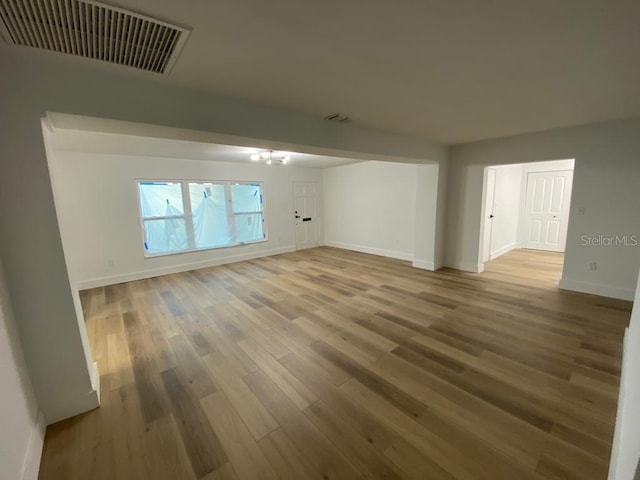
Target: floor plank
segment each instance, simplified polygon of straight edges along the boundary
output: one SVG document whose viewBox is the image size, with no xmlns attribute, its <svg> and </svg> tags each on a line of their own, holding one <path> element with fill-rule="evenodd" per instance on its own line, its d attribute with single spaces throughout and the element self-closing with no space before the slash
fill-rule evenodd
<svg viewBox="0 0 640 480">
<path fill-rule="evenodd" d="M 363 478 L 538 480 L 562 478 L 592 480 L 606 479 L 616 410 L 624 329 L 629 321 L 631 303 L 556 289 L 563 263 L 563 254 L 516 250 L 487 264 L 483 274 L 470 274 L 448 269 L 432 272 L 412 268 L 408 262 L 332 248 L 318 248 L 84 291 L 81 295 L 90 345 L 101 375 L 102 401 L 100 409 L 48 426 L 40 470 L 40 479 L 128 478 L 234 480 L 265 478 L 325 480 Z"/>
</svg>

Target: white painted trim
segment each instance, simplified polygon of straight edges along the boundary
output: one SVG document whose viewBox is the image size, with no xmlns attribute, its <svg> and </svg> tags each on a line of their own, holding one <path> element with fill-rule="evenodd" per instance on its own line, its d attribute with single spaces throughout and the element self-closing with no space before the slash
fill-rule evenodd
<svg viewBox="0 0 640 480">
<path fill-rule="evenodd" d="M 435 262 L 419 260 L 414 259 L 412 263 L 412 267 L 419 268 L 431 271 L 435 271 L 436 269 L 434 263 Z"/>
<path fill-rule="evenodd" d="M 29 438 L 22 471 L 21 480 L 37 480 L 39 472 L 46 427 L 46 423 L 44 415 L 40 410 L 37 415 L 35 424 Z"/>
<path fill-rule="evenodd" d="M 99 392 L 96 390 L 92 390 L 86 393 L 76 396 L 72 399 L 62 398 L 48 409 L 46 416 L 46 423 L 49 425 L 68 418 L 87 412 L 99 407 Z"/>
<path fill-rule="evenodd" d="M 308 242 L 307 246 L 300 248 L 296 247 L 296 251 L 306 250 L 311 248 L 315 248 L 319 246 L 323 245 L 323 243 L 319 241 L 315 241 L 317 242 Z"/>
<path fill-rule="evenodd" d="M 449 264 L 445 264 L 445 266 L 452 269 L 464 271 L 474 273 L 480 273 L 484 271 L 484 264 L 482 263 L 478 264 L 474 264 L 470 262 L 456 262 Z"/>
<path fill-rule="evenodd" d="M 289 246 L 260 252 L 237 255 L 233 255 L 216 259 L 157 268 L 143 271 L 93 279 L 77 282 L 76 287 L 81 290 L 133 281 L 165 275 L 225 264 L 268 256 L 276 255 L 295 251 L 295 246 Z"/>
<path fill-rule="evenodd" d="M 100 403 L 100 377 L 97 362 L 93 362 L 89 369 L 90 379 L 93 390 L 97 392 L 98 399 L 98 403 Z"/>
<path fill-rule="evenodd" d="M 624 425 L 622 421 L 625 402 L 625 389 L 627 381 L 628 359 L 629 354 L 628 345 L 629 329 L 626 327 L 623 342 L 623 349 L 620 381 L 616 420 L 608 476 L 608 480 L 616 480 L 616 476 L 618 464 L 620 438 L 622 438 L 622 432 Z"/>
<path fill-rule="evenodd" d="M 597 284 L 589 282 L 566 279 L 561 279 L 559 283 L 559 289 L 567 290 L 613 298 L 627 300 L 634 300 L 634 291 L 630 289 L 606 285 Z"/>
<path fill-rule="evenodd" d="M 519 247 L 518 246 L 518 245 L 515 241 L 514 243 L 510 244 L 498 249 L 493 252 L 490 253 L 489 258 L 491 260 L 493 260 Z"/>
<path fill-rule="evenodd" d="M 408 253 L 389 250 L 383 249 L 373 248 L 365 246 L 328 241 L 325 240 L 322 244 L 327 246 L 349 250 L 365 253 L 409 261 L 413 261 L 413 255 Z"/>
</svg>

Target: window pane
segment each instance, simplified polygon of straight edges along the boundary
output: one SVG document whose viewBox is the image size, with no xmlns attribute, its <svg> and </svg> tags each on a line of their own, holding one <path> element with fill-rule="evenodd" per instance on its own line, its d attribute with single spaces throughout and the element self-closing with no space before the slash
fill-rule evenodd
<svg viewBox="0 0 640 480">
<path fill-rule="evenodd" d="M 261 213 L 255 214 L 239 214 L 235 216 L 236 228 L 237 243 L 244 243 L 264 239 L 263 218 Z"/>
<path fill-rule="evenodd" d="M 247 184 L 216 181 L 202 182 L 149 181 L 151 182 L 138 182 L 138 187 L 146 253 L 150 255 L 185 252 L 197 249 L 218 248 L 265 240 L 261 183 Z M 184 199 L 187 203 L 183 204 L 182 187 L 187 186 L 187 195 Z M 189 211 L 191 215 L 186 215 L 185 211 Z"/>
<path fill-rule="evenodd" d="M 260 189 L 260 185 L 254 184 L 232 184 L 231 186 L 233 210 L 235 212 L 262 212 L 262 197 Z"/>
<path fill-rule="evenodd" d="M 221 207 L 226 207 L 226 202 L 225 185 L 223 184 L 207 183 L 189 183 L 189 194 L 191 203 L 192 211 L 195 211 L 206 198 L 212 200 L 215 205 Z"/>
<path fill-rule="evenodd" d="M 141 210 L 143 218 L 176 215 L 180 215 L 184 213 L 182 194 L 180 183 L 154 182 L 138 182 Z"/>
<path fill-rule="evenodd" d="M 173 218 L 169 219 L 162 219 L 144 220 L 145 244 L 145 248 L 148 253 L 153 254 L 175 252 L 183 251 L 188 249 L 187 233 L 184 218 Z"/>
<path fill-rule="evenodd" d="M 225 190 L 225 186 L 221 184 L 203 183 L 189 183 L 189 190 L 193 216 L 194 238 L 196 248 L 209 248 L 229 245 L 233 243 L 233 237 L 231 231 L 231 227 L 227 214 L 227 206 Z"/>
</svg>

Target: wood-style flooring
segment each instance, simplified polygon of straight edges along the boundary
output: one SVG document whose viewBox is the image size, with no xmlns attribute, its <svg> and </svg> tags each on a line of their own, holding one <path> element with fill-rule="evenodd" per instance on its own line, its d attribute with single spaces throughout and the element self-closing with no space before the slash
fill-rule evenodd
<svg viewBox="0 0 640 480">
<path fill-rule="evenodd" d="M 623 335 L 632 303 L 557 290 L 563 255 L 520 250 L 512 252 L 489 264 L 485 273 L 479 275 L 444 269 L 434 273 L 410 267 L 408 262 L 325 247 L 84 291 L 82 299 L 91 347 L 101 375 L 101 408 L 47 427 L 40 479 L 401 479 L 606 479 L 617 401 Z"/>
</svg>

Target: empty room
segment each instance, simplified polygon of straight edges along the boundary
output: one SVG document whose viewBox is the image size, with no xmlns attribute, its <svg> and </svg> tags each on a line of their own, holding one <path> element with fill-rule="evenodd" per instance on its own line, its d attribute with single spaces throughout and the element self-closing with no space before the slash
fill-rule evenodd
<svg viewBox="0 0 640 480">
<path fill-rule="evenodd" d="M 0 8 L 0 479 L 93 479 L 342 479 L 635 480 L 640 471 L 640 296 L 640 64 L 640 3 L 626 0 L 357 2 L 2 0 Z"/>
</svg>

